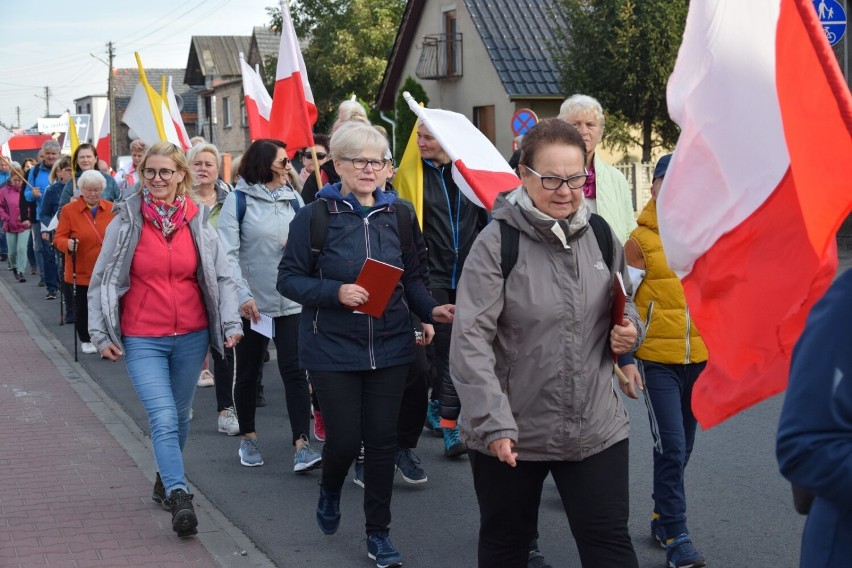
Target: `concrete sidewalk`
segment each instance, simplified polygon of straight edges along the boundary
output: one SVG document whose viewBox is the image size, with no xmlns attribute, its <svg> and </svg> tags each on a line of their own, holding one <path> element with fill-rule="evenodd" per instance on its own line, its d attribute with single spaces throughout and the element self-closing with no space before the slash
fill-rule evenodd
<svg viewBox="0 0 852 568">
<path fill-rule="evenodd" d="M 171 529 L 171 516 L 150 499 L 154 467 L 149 443 L 133 421 L 108 397 L 64 349 L 18 301 L 9 272 L 0 276 L 0 431 L 0 567 L 58 566 L 81 567 L 110 566 L 272 566 L 271 562 L 254 547 L 248 538 L 196 492 L 195 504 L 199 517 L 199 536 L 179 540 Z M 123 366 L 118 374 L 124 380 Z"/>
</svg>

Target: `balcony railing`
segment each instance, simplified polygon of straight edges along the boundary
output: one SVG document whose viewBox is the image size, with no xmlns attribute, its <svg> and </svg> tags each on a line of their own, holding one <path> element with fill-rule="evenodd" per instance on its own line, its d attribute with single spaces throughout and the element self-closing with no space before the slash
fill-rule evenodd
<svg viewBox="0 0 852 568">
<path fill-rule="evenodd" d="M 457 78 L 462 77 L 462 33 L 453 34 L 423 35 L 421 55 L 416 68 L 416 76 L 420 79 L 429 80 Z"/>
</svg>

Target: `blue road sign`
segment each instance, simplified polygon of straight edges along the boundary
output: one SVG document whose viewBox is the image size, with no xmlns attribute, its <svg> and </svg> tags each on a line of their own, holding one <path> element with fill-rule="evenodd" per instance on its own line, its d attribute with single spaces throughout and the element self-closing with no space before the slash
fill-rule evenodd
<svg viewBox="0 0 852 568">
<path fill-rule="evenodd" d="M 515 136 L 524 134 L 538 122 L 538 116 L 530 109 L 524 108 L 516 111 L 513 115 L 511 123 L 512 125 L 512 130 Z"/>
<path fill-rule="evenodd" d="M 841 4 L 836 0 L 812 0 L 827 38 L 831 45 L 833 46 L 843 38 L 847 27 L 846 14 Z"/>
</svg>

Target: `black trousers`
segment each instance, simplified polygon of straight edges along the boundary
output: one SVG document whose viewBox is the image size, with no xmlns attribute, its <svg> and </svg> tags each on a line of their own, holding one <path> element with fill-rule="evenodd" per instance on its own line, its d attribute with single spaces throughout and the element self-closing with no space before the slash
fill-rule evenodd
<svg viewBox="0 0 852 568">
<path fill-rule="evenodd" d="M 452 324 L 444 324 L 434 323 L 435 335 L 433 343 L 434 349 L 433 371 L 431 375 L 431 400 L 438 400 L 445 376 L 449 381 L 449 358 Z M 432 288 L 431 293 L 439 305 L 450 304 L 456 304 L 456 289 Z"/>
<path fill-rule="evenodd" d="M 341 372 L 311 371 L 312 385 L 321 405 L 327 436 L 323 451 L 322 486 L 329 491 L 341 491 L 350 466 L 359 453 L 362 439 L 365 451 L 364 472 L 364 506 L 367 535 L 388 531 L 391 519 L 390 507 L 393 488 L 397 422 L 402 395 L 409 365 L 402 365 L 373 370 Z"/>
<path fill-rule="evenodd" d="M 558 461 L 519 461 L 514 469 L 495 457 L 478 452 L 469 453 L 480 513 L 480 527 L 478 551 L 479 568 L 527 568 L 529 544 L 536 536 L 538 513 L 543 483 L 548 474 L 552 475 L 561 498 L 580 555 L 582 566 L 588 568 L 639 568 L 628 530 L 629 502 L 628 469 L 629 465 L 629 440 L 625 440 L 580 462 Z"/>
<path fill-rule="evenodd" d="M 72 298 L 75 304 L 74 310 L 75 314 L 75 328 L 80 341 L 84 343 L 91 341 L 88 329 L 88 301 L 87 296 L 88 286 L 83 286 L 77 283 L 76 288 L 76 297 Z M 72 285 L 72 296 L 74 294 Z"/>
<path fill-rule="evenodd" d="M 415 359 L 409 368 L 402 397 L 397 428 L 397 448 L 410 449 L 416 448 L 426 419 L 429 383 L 429 366 L 426 356 L 426 348 L 422 346 L 416 346 Z"/>
<path fill-rule="evenodd" d="M 276 346 L 278 367 L 284 384 L 287 409 L 291 427 L 293 444 L 302 436 L 308 436 L 310 424 L 310 398 L 306 373 L 299 368 L 298 349 L 298 340 L 299 314 L 274 318 L 274 341 Z M 256 390 L 259 369 L 263 364 L 263 359 L 270 339 L 251 329 L 249 320 L 242 318 L 244 338 L 237 344 L 236 353 L 237 376 L 233 392 L 234 401 L 241 434 L 255 432 Z"/>
<path fill-rule="evenodd" d="M 234 406 L 233 397 L 234 381 L 233 368 L 234 362 L 233 349 L 225 349 L 225 357 L 220 356 L 216 349 L 211 349 L 210 352 L 213 363 L 213 371 L 217 404 L 217 413 L 228 408 Z"/>
</svg>

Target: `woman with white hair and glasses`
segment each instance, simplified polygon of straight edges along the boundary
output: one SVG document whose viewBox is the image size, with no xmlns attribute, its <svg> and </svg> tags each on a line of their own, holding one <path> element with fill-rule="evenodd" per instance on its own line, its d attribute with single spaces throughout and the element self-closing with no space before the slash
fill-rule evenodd
<svg viewBox="0 0 852 568">
<path fill-rule="evenodd" d="M 585 166 L 589 174 L 583 189 L 586 204 L 593 213 L 597 213 L 608 222 L 622 245 L 637 225 L 633 209 L 631 193 L 626 179 L 621 172 L 601 159 L 595 151 L 603 136 L 605 124 L 605 117 L 601 104 L 594 98 L 588 95 L 576 94 L 563 101 L 558 118 L 575 127 L 582 136 L 587 156 Z"/>
<path fill-rule="evenodd" d="M 387 139 L 371 125 L 349 120 L 338 127 L 331 139 L 331 153 L 341 182 L 324 186 L 315 200 L 296 215 L 278 272 L 278 291 L 304 306 L 299 332 L 300 363 L 309 371 L 313 387 L 321 405 L 327 437 L 323 450 L 323 471 L 316 514 L 319 527 L 325 534 L 332 535 L 339 529 L 341 491 L 350 466 L 364 443 L 364 501 L 368 555 L 381 567 L 401 565 L 402 559 L 388 537 L 398 414 L 409 367 L 415 356 L 415 337 L 409 316 L 409 308 L 427 323 L 452 321 L 453 305 L 439 305 L 428 292 L 422 276 L 415 246 L 409 208 L 398 203 L 396 194 L 377 187 L 385 182 L 378 174 L 387 167 Z M 370 299 L 369 291 L 354 282 L 368 258 L 404 269 L 381 316 L 376 317 L 357 311 Z M 317 256 L 312 250 L 312 223 L 327 219 L 326 242 Z"/>
</svg>

